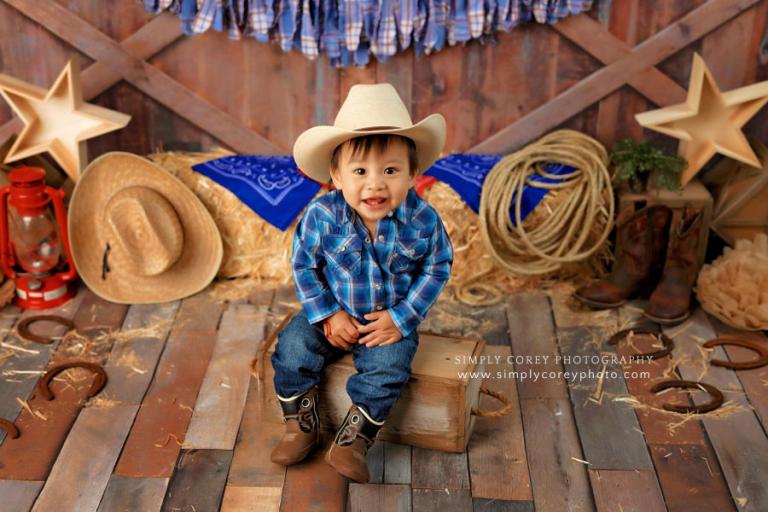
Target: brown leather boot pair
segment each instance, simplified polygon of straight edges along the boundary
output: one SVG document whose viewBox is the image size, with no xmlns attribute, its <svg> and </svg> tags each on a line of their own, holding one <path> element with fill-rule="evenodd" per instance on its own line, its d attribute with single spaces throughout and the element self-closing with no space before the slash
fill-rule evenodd
<svg viewBox="0 0 768 512">
<path fill-rule="evenodd" d="M 272 462 L 283 465 L 292 465 L 304 460 L 320 442 L 321 435 L 317 405 L 318 393 L 317 388 L 313 388 L 301 395 L 290 399 L 284 399 L 278 396 L 283 413 L 286 429 L 282 438 L 271 454 Z"/>
<path fill-rule="evenodd" d="M 669 325 L 681 322 L 689 316 L 691 289 L 698 273 L 697 252 L 701 226 L 701 212 L 688 209 L 671 211 L 667 206 L 657 205 L 634 212 L 622 212 L 617 223 L 615 262 L 611 273 L 607 278 L 593 282 L 577 290 L 573 296 L 588 306 L 599 309 L 619 307 L 636 292 L 655 288 L 643 315 L 659 323 Z"/>
<path fill-rule="evenodd" d="M 358 483 L 368 483 L 370 477 L 366 461 L 367 450 L 372 446 L 382 424 L 373 423 L 356 405 L 352 405 L 336 435 L 333 443 L 326 454 L 325 461 L 339 473 Z"/>
</svg>

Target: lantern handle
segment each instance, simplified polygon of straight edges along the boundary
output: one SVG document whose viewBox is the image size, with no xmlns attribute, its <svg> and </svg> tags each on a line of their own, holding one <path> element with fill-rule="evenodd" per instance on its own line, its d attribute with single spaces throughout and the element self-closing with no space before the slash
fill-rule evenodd
<svg viewBox="0 0 768 512">
<path fill-rule="evenodd" d="M 61 275 L 62 279 L 66 282 L 75 279 L 77 274 L 73 261 L 71 251 L 68 234 L 67 212 L 65 211 L 63 200 L 65 191 L 48 186 L 45 186 L 45 190 L 52 201 L 56 219 L 59 224 L 60 230 L 60 234 L 64 247 L 69 268 L 68 271 Z"/>
<path fill-rule="evenodd" d="M 0 262 L 3 272 L 11 279 L 18 277 L 12 267 L 9 250 L 9 240 L 8 217 L 7 199 L 11 189 L 11 185 L 7 185 L 0 189 Z"/>
</svg>

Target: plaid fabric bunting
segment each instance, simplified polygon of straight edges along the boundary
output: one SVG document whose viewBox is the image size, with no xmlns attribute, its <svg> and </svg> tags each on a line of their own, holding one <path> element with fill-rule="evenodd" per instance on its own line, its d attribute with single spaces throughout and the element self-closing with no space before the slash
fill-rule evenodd
<svg viewBox="0 0 768 512">
<path fill-rule="evenodd" d="M 417 57 L 441 50 L 447 42 L 450 46 L 476 39 L 493 44 L 495 31 L 508 31 L 524 22 L 555 23 L 561 18 L 590 10 L 594 0 L 144 0 L 145 8 L 152 13 L 171 12 L 179 16 L 183 32 L 189 36 L 210 30 L 227 31 L 230 40 L 252 35 L 259 42 L 273 42 L 286 52 L 297 50 L 313 61 L 323 52 L 334 67 L 366 66 L 372 54 L 381 62 L 412 45 Z"/>
</svg>

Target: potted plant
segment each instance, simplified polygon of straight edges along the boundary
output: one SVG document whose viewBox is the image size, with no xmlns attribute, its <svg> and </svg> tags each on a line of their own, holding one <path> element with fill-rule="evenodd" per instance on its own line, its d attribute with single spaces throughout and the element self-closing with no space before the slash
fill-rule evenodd
<svg viewBox="0 0 768 512">
<path fill-rule="evenodd" d="M 676 155 L 670 155 L 655 147 L 649 142 L 645 140 L 638 142 L 631 139 L 624 139 L 615 144 L 610 154 L 610 159 L 616 170 L 613 180 L 618 183 L 626 181 L 630 189 L 635 192 L 646 192 L 649 178 L 651 178 L 655 188 L 659 189 L 664 188 L 675 191 L 680 190 L 680 173 L 687 165 L 687 161 Z"/>
</svg>

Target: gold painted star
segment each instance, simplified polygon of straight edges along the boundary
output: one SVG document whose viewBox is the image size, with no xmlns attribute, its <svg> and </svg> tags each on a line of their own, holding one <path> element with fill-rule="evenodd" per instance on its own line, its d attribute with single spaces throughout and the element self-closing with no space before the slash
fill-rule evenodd
<svg viewBox="0 0 768 512">
<path fill-rule="evenodd" d="M 652 130 L 680 139 L 678 154 L 689 162 L 681 177 L 681 186 L 687 184 L 716 152 L 755 167 L 762 167 L 758 158 L 750 146 L 741 128 L 768 102 L 768 80 L 722 93 L 701 56 L 694 54 L 687 99 L 684 103 L 638 114 L 635 117 L 639 124 Z"/>
<path fill-rule="evenodd" d="M 82 170 L 87 163 L 86 140 L 122 128 L 129 122 L 130 116 L 83 101 L 80 80 L 79 60 L 73 56 L 48 91 L 8 75 L 0 74 L 0 94 L 25 124 L 5 158 L 5 162 L 12 162 L 47 151 L 73 180 L 77 181 Z"/>
</svg>

